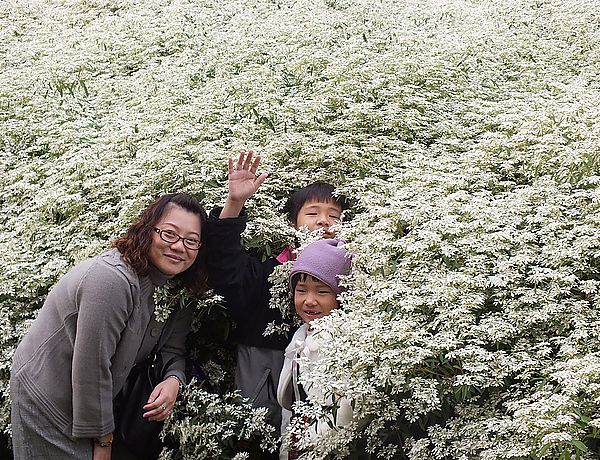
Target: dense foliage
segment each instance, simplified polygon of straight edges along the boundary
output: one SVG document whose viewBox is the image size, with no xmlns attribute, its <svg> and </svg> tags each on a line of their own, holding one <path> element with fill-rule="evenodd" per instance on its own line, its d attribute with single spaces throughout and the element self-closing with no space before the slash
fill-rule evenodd
<svg viewBox="0 0 600 460">
<path fill-rule="evenodd" d="M 342 310 L 317 323 L 323 334 L 330 334 L 329 356 L 304 377 L 332 395 L 353 398 L 358 422 L 306 446 L 305 458 L 514 459 L 598 458 L 600 421 L 600 323 L 598 299 L 600 284 L 600 4 L 594 0 L 170 0 L 4 0 L 0 7 L 0 425 L 8 435 L 8 376 L 12 353 L 51 286 L 73 263 L 103 250 L 156 194 L 180 189 L 200 196 L 208 208 L 223 201 L 226 188 L 226 157 L 247 146 L 261 153 L 270 176 L 248 206 L 252 221 L 245 236 L 247 245 L 268 256 L 290 238 L 280 211 L 286 196 L 297 187 L 318 179 L 332 182 L 353 201 L 352 219 L 340 231 L 356 255 Z M 200 458 L 191 449 L 213 440 L 209 458 L 244 458 L 248 442 L 272 437 L 256 413 L 232 394 L 227 317 L 214 299 L 199 305 L 194 343 L 218 396 L 193 388 L 169 430 L 181 449 L 165 453 L 168 458 Z M 311 418 L 320 409 L 307 404 L 297 408 Z"/>
</svg>

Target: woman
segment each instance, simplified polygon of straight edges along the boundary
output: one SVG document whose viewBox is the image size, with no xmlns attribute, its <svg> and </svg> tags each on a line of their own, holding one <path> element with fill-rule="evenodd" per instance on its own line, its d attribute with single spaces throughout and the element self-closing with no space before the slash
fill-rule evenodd
<svg viewBox="0 0 600 460">
<path fill-rule="evenodd" d="M 101 460 L 126 457 L 117 445 L 112 446 L 114 425 L 113 400 L 121 389 L 134 364 L 143 361 L 157 345 L 164 363 L 171 363 L 163 372 L 164 380 L 156 386 L 144 408 L 144 418 L 161 422 L 171 414 L 180 386 L 184 381 L 184 361 L 170 359 L 185 353 L 185 339 L 191 324 L 191 308 L 173 311 L 165 323 L 154 318 L 154 290 L 173 277 L 194 294 L 202 294 L 206 288 L 206 275 L 202 244 L 207 217 L 203 207 L 189 195 L 178 193 L 161 197 L 144 210 L 138 221 L 131 225 L 124 236 L 113 242 L 114 249 L 79 264 L 69 271 L 51 290 L 38 316 L 16 351 L 11 371 L 13 451 L 16 459 L 86 459 Z"/>
</svg>

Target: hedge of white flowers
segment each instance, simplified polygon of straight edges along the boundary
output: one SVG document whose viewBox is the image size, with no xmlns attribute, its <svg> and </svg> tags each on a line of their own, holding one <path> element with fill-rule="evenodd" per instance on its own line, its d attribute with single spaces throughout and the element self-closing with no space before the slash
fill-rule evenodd
<svg viewBox="0 0 600 460">
<path fill-rule="evenodd" d="M 290 239 L 280 208 L 290 192 L 317 179 L 331 182 L 353 201 L 351 215 L 340 231 L 355 255 L 353 273 L 346 281 L 341 310 L 317 322 L 317 329 L 332 338 L 326 345 L 327 357 L 301 378 L 335 397 L 351 398 L 357 415 L 354 423 L 317 439 L 301 438 L 304 459 L 598 459 L 600 449 L 600 4 L 595 0 L 3 0 L 0 4 L 0 417 L 5 445 L 10 434 L 8 380 L 11 355 L 52 285 L 76 262 L 104 250 L 157 194 L 182 190 L 199 196 L 208 208 L 225 201 L 227 156 L 249 147 L 261 154 L 269 177 L 249 206 L 251 222 L 245 235 L 246 244 L 268 257 Z M 163 453 L 163 458 L 252 458 L 252 448 L 274 449 L 278 437 L 264 422 L 263 415 L 231 392 L 231 352 L 226 339 L 230 322 L 216 299 L 199 304 L 192 347 L 211 383 L 210 391 L 191 387 L 166 433 L 177 446 Z M 307 402 L 296 409 L 310 419 L 323 409 Z"/>
</svg>

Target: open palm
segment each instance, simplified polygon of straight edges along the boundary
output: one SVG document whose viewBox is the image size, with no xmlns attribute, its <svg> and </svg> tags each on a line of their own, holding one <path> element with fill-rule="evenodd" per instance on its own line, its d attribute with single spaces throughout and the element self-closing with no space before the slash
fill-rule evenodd
<svg viewBox="0 0 600 460">
<path fill-rule="evenodd" d="M 234 201 L 239 202 L 244 202 L 255 193 L 266 177 L 266 173 L 262 174 L 256 178 L 256 172 L 260 164 L 260 156 L 255 157 L 253 162 L 253 151 L 246 152 L 242 151 L 234 169 L 233 160 L 229 157 L 229 198 Z"/>
</svg>

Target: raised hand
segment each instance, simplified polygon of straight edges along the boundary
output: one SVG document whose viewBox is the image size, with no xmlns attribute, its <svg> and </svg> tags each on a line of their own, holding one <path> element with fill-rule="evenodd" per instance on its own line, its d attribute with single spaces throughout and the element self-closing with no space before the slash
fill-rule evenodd
<svg viewBox="0 0 600 460">
<path fill-rule="evenodd" d="M 229 186 L 229 190 L 226 203 L 220 215 L 220 218 L 234 217 L 238 216 L 246 201 L 250 197 L 254 194 L 267 177 L 267 173 L 263 173 L 256 177 L 256 173 L 260 164 L 261 156 L 254 157 L 254 152 L 250 149 L 248 152 L 242 151 L 239 156 L 234 168 L 233 158 L 228 158 Z"/>
</svg>

